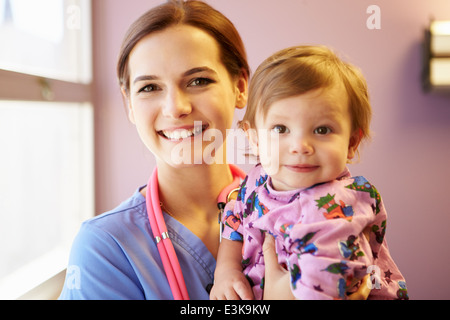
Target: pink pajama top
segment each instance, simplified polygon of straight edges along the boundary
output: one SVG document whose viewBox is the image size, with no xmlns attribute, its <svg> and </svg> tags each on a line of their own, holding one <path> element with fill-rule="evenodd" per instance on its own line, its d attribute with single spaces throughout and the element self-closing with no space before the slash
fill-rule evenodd
<svg viewBox="0 0 450 320">
<path fill-rule="evenodd" d="M 363 177 L 351 177 L 347 169 L 337 180 L 316 185 L 305 189 L 289 191 L 277 191 L 272 188 L 270 179 L 259 164 L 248 175 L 242 184 L 237 199 L 226 206 L 223 218 L 224 226 L 223 237 L 230 240 L 243 241 L 243 271 L 250 282 L 256 299 L 262 299 L 264 284 L 264 262 L 262 247 L 266 231 L 275 237 L 278 262 L 289 270 L 291 277 L 291 289 L 296 299 L 346 299 L 348 294 L 357 290 L 364 280 L 372 290 L 369 299 L 408 299 L 405 280 L 391 257 L 384 237 L 386 228 L 386 212 L 380 196 L 375 187 Z M 362 280 L 366 274 L 370 274 L 369 278 Z"/>
</svg>

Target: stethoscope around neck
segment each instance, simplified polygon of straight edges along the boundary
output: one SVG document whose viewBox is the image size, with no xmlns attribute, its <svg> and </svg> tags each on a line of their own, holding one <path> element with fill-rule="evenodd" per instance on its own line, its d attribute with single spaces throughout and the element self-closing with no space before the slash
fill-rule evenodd
<svg viewBox="0 0 450 320">
<path fill-rule="evenodd" d="M 170 239 L 165 221 L 162 213 L 159 196 L 157 168 L 155 168 L 148 182 L 146 193 L 146 203 L 147 211 L 152 232 L 156 242 L 159 253 L 161 258 L 168 282 L 175 300 L 189 300 L 187 289 L 180 265 L 172 242 Z M 233 176 L 233 182 L 222 190 L 218 198 L 218 207 L 220 211 L 219 216 L 219 223 L 221 220 L 221 215 L 228 199 L 228 195 L 236 189 L 240 183 L 240 179 L 245 179 L 245 173 L 239 167 L 230 164 L 229 166 Z"/>
</svg>

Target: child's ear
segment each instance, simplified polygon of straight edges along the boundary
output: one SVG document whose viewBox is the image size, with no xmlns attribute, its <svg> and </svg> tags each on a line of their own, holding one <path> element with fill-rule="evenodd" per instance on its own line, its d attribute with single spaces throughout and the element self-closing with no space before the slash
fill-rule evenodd
<svg viewBox="0 0 450 320">
<path fill-rule="evenodd" d="M 256 129 L 252 128 L 251 127 L 249 122 L 247 121 L 243 121 L 242 123 L 242 127 L 244 131 L 249 142 L 250 147 L 253 154 L 253 155 L 258 156 L 259 154 L 258 138 Z"/>
<path fill-rule="evenodd" d="M 358 129 L 354 131 L 350 137 L 348 151 L 347 159 L 350 160 L 354 158 L 356 154 L 360 143 L 361 143 L 362 137 L 363 134 L 361 129 Z"/>
</svg>

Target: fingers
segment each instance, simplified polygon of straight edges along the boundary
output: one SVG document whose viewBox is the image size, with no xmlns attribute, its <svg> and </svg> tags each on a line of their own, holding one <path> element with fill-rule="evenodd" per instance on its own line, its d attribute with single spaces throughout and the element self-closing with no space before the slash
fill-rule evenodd
<svg viewBox="0 0 450 320">
<path fill-rule="evenodd" d="M 222 289 L 213 287 L 210 294 L 210 299 L 213 300 L 253 300 L 254 298 L 253 292 L 251 286 L 246 279 L 243 281 L 235 282 L 232 286 Z"/>
<path fill-rule="evenodd" d="M 371 292 L 371 290 L 368 285 L 367 287 L 367 283 L 368 279 L 370 282 L 370 276 L 368 273 L 363 279 L 362 283 L 359 289 L 354 293 L 348 296 L 349 301 L 350 300 L 367 300 L 368 297 Z"/>
<path fill-rule="evenodd" d="M 231 288 L 227 289 L 224 291 L 219 292 L 219 290 L 214 290 L 214 287 L 212 291 L 211 289 L 210 298 L 210 300 L 239 300 L 239 297 L 235 291 Z"/>
<path fill-rule="evenodd" d="M 266 300 L 290 300 L 295 299 L 290 287 L 290 275 L 289 271 L 283 268 L 278 262 L 275 245 L 275 239 L 270 235 L 266 233 L 265 239 L 263 245 L 263 249 L 265 268 L 265 279 L 263 299 Z"/>
<path fill-rule="evenodd" d="M 254 298 L 253 292 L 251 287 L 247 280 L 246 282 L 240 282 L 235 285 L 235 289 L 236 293 L 241 300 L 253 300 Z"/>
<path fill-rule="evenodd" d="M 238 300 L 240 299 L 238 294 L 232 288 L 224 292 L 223 293 L 221 296 L 216 299 L 217 300 Z"/>
<path fill-rule="evenodd" d="M 269 234 L 266 233 L 265 238 L 263 245 L 264 263 L 265 263 L 266 273 L 270 273 L 280 268 L 280 265 L 278 264 L 278 260 L 275 247 L 275 241 L 274 237 Z"/>
</svg>

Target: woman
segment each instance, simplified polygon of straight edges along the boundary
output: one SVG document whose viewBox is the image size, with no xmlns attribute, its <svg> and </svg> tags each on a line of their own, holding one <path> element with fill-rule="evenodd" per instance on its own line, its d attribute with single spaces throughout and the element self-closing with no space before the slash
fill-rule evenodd
<svg viewBox="0 0 450 320">
<path fill-rule="evenodd" d="M 217 198 L 220 192 L 233 181 L 233 174 L 225 160 L 225 142 L 210 153 L 209 142 L 201 138 L 208 129 L 226 136 L 226 130 L 231 127 L 235 108 L 243 108 L 246 104 L 249 69 L 243 44 L 237 31 L 228 19 L 205 3 L 195 1 L 166 3 L 147 12 L 131 26 L 125 38 L 120 52 L 117 70 L 122 92 L 129 114 L 130 121 L 134 123 L 142 140 L 156 158 L 159 199 L 170 236 L 184 276 L 189 299 L 208 299 L 219 242 Z M 147 186 L 138 190 L 117 208 L 94 218 L 83 224 L 73 244 L 65 284 L 60 299 L 174 299 L 172 294 L 149 222 L 146 205 L 151 187 Z M 215 162 L 209 165 L 205 160 L 204 153 L 216 156 Z M 280 275 L 272 279 L 288 279 L 288 275 L 281 271 Z M 183 162 L 179 162 L 180 149 L 184 155 Z M 288 288 L 288 282 L 283 282 L 283 287 Z"/>
</svg>

